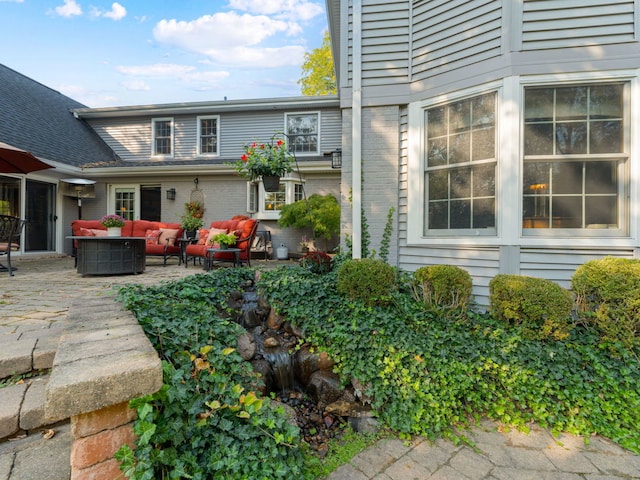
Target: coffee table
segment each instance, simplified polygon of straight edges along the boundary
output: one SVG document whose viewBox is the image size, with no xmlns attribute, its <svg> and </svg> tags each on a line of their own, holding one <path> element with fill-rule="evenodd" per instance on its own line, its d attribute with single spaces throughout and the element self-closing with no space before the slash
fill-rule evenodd
<svg viewBox="0 0 640 480">
<path fill-rule="evenodd" d="M 235 268 L 240 264 L 239 255 L 242 249 L 236 248 L 215 248 L 207 248 L 206 255 L 206 259 L 204 269 L 209 271 L 213 266 L 215 259 L 215 253 L 221 253 L 228 252 L 234 254 L 234 258 L 233 263 Z M 227 261 L 226 259 L 218 261 Z"/>
</svg>

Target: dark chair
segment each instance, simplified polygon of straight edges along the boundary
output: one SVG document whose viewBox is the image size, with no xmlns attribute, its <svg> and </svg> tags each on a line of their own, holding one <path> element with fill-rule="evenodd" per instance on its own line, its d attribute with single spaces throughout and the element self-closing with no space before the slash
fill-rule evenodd
<svg viewBox="0 0 640 480">
<path fill-rule="evenodd" d="M 7 215 L 0 215 L 0 256 L 7 256 L 7 266 L 0 264 L 0 271 L 8 271 L 10 276 L 14 276 L 13 271 L 16 269 L 11 266 L 11 251 L 20 249 L 19 238 L 26 221 L 19 218 Z"/>
</svg>

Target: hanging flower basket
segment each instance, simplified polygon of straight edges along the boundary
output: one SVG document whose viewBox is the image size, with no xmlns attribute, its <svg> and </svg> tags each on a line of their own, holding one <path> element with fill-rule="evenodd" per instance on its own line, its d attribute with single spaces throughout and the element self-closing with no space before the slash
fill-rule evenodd
<svg viewBox="0 0 640 480">
<path fill-rule="evenodd" d="M 257 181 L 261 179 L 265 182 L 265 178 L 271 176 L 282 177 L 293 170 L 294 157 L 290 154 L 285 141 L 277 137 L 278 133 L 271 138 L 270 142 L 264 143 L 253 142 L 244 146 L 245 152 L 238 161 L 231 164 L 238 175 L 251 181 Z M 266 190 L 269 191 L 277 191 L 278 187 L 276 190 Z"/>
<path fill-rule="evenodd" d="M 280 176 L 274 175 L 264 175 L 262 178 L 263 185 L 266 192 L 275 192 L 279 191 L 280 185 Z"/>
</svg>

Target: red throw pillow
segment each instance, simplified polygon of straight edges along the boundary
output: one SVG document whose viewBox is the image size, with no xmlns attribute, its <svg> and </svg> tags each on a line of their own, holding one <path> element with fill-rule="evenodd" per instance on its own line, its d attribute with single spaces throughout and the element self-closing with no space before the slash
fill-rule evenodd
<svg viewBox="0 0 640 480">
<path fill-rule="evenodd" d="M 205 245 L 209 234 L 209 230 L 207 229 L 200 229 L 199 231 L 199 235 L 197 243 L 199 245 Z"/>
<path fill-rule="evenodd" d="M 159 243 L 160 231 L 161 230 L 154 230 L 148 229 L 145 234 L 146 242 L 147 245 L 155 245 Z"/>
<path fill-rule="evenodd" d="M 82 227 L 80 227 L 79 230 L 79 236 L 95 236 L 93 232 L 89 229 Z"/>
</svg>

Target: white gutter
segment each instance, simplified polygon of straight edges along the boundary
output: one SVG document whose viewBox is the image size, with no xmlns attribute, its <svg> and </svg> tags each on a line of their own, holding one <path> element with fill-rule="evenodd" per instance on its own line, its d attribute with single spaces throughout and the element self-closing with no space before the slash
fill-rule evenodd
<svg viewBox="0 0 640 480">
<path fill-rule="evenodd" d="M 362 258 L 362 223 L 361 219 L 362 203 L 362 141 L 361 137 L 362 127 L 362 81 L 362 0 L 353 0 L 353 12 L 352 69 L 352 230 L 352 252 L 353 258 Z"/>
</svg>

